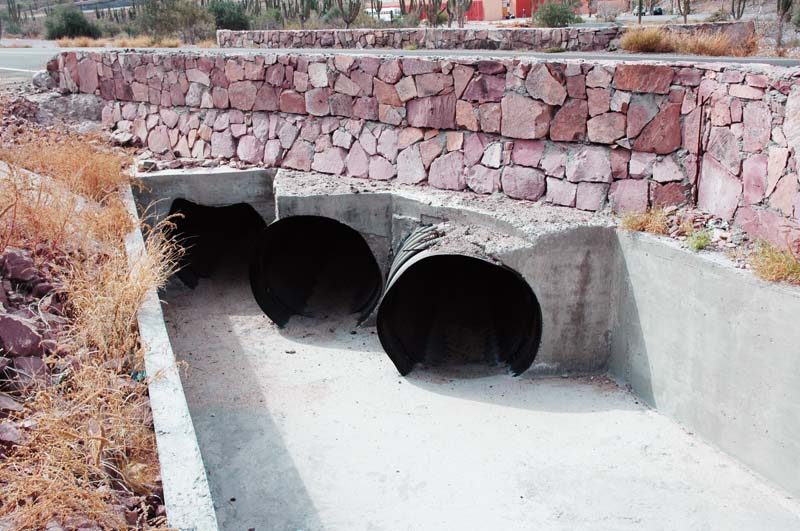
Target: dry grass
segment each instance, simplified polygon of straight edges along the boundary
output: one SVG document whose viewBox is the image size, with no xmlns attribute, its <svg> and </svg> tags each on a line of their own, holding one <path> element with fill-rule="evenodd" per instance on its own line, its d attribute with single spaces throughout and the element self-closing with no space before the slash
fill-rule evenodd
<svg viewBox="0 0 800 531">
<path fill-rule="evenodd" d="M 668 217 L 664 210 L 660 209 L 655 209 L 639 213 L 624 213 L 621 217 L 621 226 L 625 229 L 630 231 L 645 232 L 664 235 L 669 233 L 669 228 Z"/>
<path fill-rule="evenodd" d="M 750 256 L 750 265 L 757 276 L 765 280 L 786 282 L 800 286 L 800 253 L 795 252 L 788 248 L 784 250 L 765 242 L 760 242 L 756 246 Z"/>
<path fill-rule="evenodd" d="M 626 51 L 636 53 L 679 53 L 691 55 L 714 56 L 750 56 L 757 52 L 757 40 L 740 43 L 733 43 L 728 36 L 720 32 L 700 32 L 692 34 L 675 34 L 658 27 L 648 27 L 629 30 L 623 36 L 620 42 L 620 47 Z"/>
<path fill-rule="evenodd" d="M 149 289 L 162 285 L 175 266 L 180 250 L 159 228 L 147 240 L 147 254 L 135 268 L 129 268 L 122 237 L 133 227 L 119 195 L 128 178 L 122 173 L 122 156 L 104 152 L 70 137 L 62 143 L 47 143 L 46 153 L 37 141 L 0 153 L 0 159 L 10 156 L 19 164 L 48 175 L 40 180 L 23 171 L 0 171 L 0 246 L 13 245 L 37 250 L 37 259 L 44 255 L 59 266 L 54 274 L 68 300 L 68 323 L 59 338 L 59 349 L 70 354 L 66 357 L 52 356 L 45 359 L 58 384 L 40 385 L 21 396 L 26 408 L 13 419 L 24 423 L 27 440 L 0 462 L 0 514 L 19 531 L 43 530 L 52 519 L 71 529 L 86 518 L 106 529 L 152 529 L 158 522 L 127 524 L 118 496 L 158 493 L 159 472 L 146 385 L 130 376 L 143 373 L 142 352 L 136 328 L 136 313 Z"/>
<path fill-rule="evenodd" d="M 620 41 L 620 46 L 624 51 L 639 53 L 669 53 L 675 51 L 674 44 L 670 34 L 657 27 L 651 27 L 647 28 L 627 30 Z"/>
<path fill-rule="evenodd" d="M 68 135 L 64 137 L 52 138 L 34 138 L 12 148 L 0 149 L 0 159 L 10 164 L 19 166 L 49 177 L 65 185 L 68 190 L 96 201 L 102 200 L 111 193 L 117 191 L 121 185 L 129 180 L 122 172 L 123 167 L 130 162 L 117 152 L 103 151 L 99 149 L 100 139 L 83 136 Z"/>
<path fill-rule="evenodd" d="M 214 39 L 206 39 L 204 40 L 198 41 L 195 45 L 196 47 L 201 48 L 214 48 L 218 47 L 218 42 Z"/>
<path fill-rule="evenodd" d="M 59 47 L 66 48 L 88 48 L 107 47 L 130 48 L 176 48 L 182 46 L 182 40 L 173 38 L 155 38 L 147 36 L 140 36 L 134 37 L 124 36 L 113 39 L 95 39 L 86 37 L 68 38 L 62 38 L 57 41 Z"/>
</svg>

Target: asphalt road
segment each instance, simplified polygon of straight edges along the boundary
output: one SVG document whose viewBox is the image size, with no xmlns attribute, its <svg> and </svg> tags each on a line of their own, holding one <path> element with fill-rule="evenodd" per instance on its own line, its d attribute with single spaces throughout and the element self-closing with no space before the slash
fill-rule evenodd
<svg viewBox="0 0 800 531">
<path fill-rule="evenodd" d="M 706 62 L 721 62 L 745 64 L 763 64 L 775 66 L 800 66 L 800 60 L 774 57 L 704 57 L 667 54 L 650 55 L 615 53 L 590 53 L 568 52 L 552 54 L 529 52 L 490 50 L 412 50 L 378 49 L 367 50 L 355 49 L 303 49 L 303 53 L 312 54 L 387 55 L 453 57 L 497 57 L 502 58 L 513 57 L 546 58 L 552 60 L 559 58 L 583 59 L 588 60 L 661 61 L 697 63 Z M 44 68 L 48 60 L 57 53 L 67 49 L 41 48 L 0 48 L 0 83 L 13 78 L 30 78 L 36 72 Z M 246 54 L 269 53 L 298 53 L 300 49 L 228 49 L 201 49 L 205 53 L 239 53 Z M 165 49 L 162 51 L 175 51 L 175 49 Z"/>
</svg>

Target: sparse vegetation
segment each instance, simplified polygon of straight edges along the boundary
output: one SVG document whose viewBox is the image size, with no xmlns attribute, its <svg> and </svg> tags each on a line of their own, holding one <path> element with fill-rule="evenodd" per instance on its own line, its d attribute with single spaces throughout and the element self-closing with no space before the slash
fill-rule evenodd
<svg viewBox="0 0 800 531">
<path fill-rule="evenodd" d="M 687 247 L 691 250 L 697 252 L 704 249 L 710 245 L 712 240 L 710 232 L 706 229 L 695 231 L 689 234 L 686 240 Z"/>
<path fill-rule="evenodd" d="M 674 44 L 670 34 L 659 28 L 653 27 L 638 29 L 631 29 L 626 31 L 620 41 L 620 46 L 624 51 L 639 53 L 669 53 L 675 51 Z"/>
<path fill-rule="evenodd" d="M 794 251 L 789 248 L 785 249 L 781 249 L 773 245 L 766 242 L 759 242 L 750 256 L 750 265 L 757 276 L 765 280 L 780 282 L 787 282 L 793 284 L 800 285 L 800 253 Z"/>
<path fill-rule="evenodd" d="M 645 232 L 662 235 L 668 234 L 669 227 L 667 213 L 662 209 L 652 209 L 644 212 L 634 213 L 624 213 L 621 217 L 621 225 L 625 230 L 640 232 Z"/>
<path fill-rule="evenodd" d="M 63 48 L 95 48 L 108 47 L 131 48 L 176 48 L 182 46 L 183 42 L 179 39 L 166 37 L 160 38 L 147 36 L 127 37 L 124 36 L 113 39 L 95 39 L 86 37 L 70 38 L 62 38 L 57 41 L 58 45 Z M 198 42 L 198 47 L 216 47 L 216 41 L 206 40 Z"/>
</svg>

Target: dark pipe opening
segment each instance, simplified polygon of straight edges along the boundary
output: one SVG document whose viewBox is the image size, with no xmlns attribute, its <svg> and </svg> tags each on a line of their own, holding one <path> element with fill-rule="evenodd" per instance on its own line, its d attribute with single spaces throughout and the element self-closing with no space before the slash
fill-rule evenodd
<svg viewBox="0 0 800 531">
<path fill-rule="evenodd" d="M 540 343 L 542 320 L 540 306 L 530 286 L 520 275 L 508 268 L 477 258 L 462 255 L 432 254 L 411 261 L 396 271 L 380 305 L 377 318 L 377 328 L 381 343 L 401 374 L 406 375 L 419 361 L 431 365 L 508 364 L 513 375 L 519 375 L 532 364 Z"/>
<path fill-rule="evenodd" d="M 276 221 L 263 231 L 255 248 L 250 268 L 251 287 L 258 304 L 271 320 L 283 327 L 293 315 L 323 318 L 333 315 L 361 314 L 361 319 L 366 318 L 377 303 L 382 289 L 382 274 L 373 253 L 364 239 L 356 230 L 333 219 L 315 216 L 295 216 Z"/>
<path fill-rule="evenodd" d="M 193 288 L 197 286 L 200 278 L 209 278 L 223 261 L 238 253 L 243 246 L 248 246 L 266 226 L 265 222 L 251 205 L 243 203 L 220 207 L 211 207 L 197 204 L 178 197 L 172 202 L 169 213 L 175 226 L 173 232 L 187 250 L 180 261 L 177 276 L 186 286 Z"/>
</svg>

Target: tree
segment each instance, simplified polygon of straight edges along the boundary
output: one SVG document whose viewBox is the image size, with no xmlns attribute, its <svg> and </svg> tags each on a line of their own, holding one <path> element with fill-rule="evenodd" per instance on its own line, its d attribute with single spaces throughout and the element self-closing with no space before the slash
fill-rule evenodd
<svg viewBox="0 0 800 531">
<path fill-rule="evenodd" d="M 250 27 L 250 21 L 242 4 L 236 3 L 226 0 L 213 0 L 208 6 L 208 10 L 213 17 L 217 29 L 238 30 L 248 30 Z"/>
<path fill-rule="evenodd" d="M 96 38 L 100 37 L 100 31 L 98 27 L 90 22 L 76 6 L 59 6 L 52 13 L 45 18 L 46 38 L 51 40 L 63 38 L 85 37 Z"/>
<path fill-rule="evenodd" d="M 783 44 L 783 38 L 784 24 L 789 18 L 792 11 L 793 0 L 777 0 L 777 25 L 776 48 L 781 51 Z"/>
<path fill-rule="evenodd" d="M 283 19 L 290 19 L 295 18 L 300 21 L 301 27 L 304 27 L 306 21 L 310 18 L 312 11 L 316 10 L 318 5 L 316 0 L 284 0 L 281 4 L 283 11 Z"/>
<path fill-rule="evenodd" d="M 740 20 L 742 17 L 746 6 L 747 0 L 731 0 L 731 16 L 736 20 Z"/>
<path fill-rule="evenodd" d="M 362 8 L 361 0 L 336 0 L 340 14 L 347 28 L 349 28 L 352 23 L 358 16 Z"/>
<path fill-rule="evenodd" d="M 686 24 L 688 20 L 688 15 L 691 11 L 690 0 L 678 0 L 676 1 L 678 11 L 683 17 L 683 23 Z"/>
<path fill-rule="evenodd" d="M 569 1 L 547 0 L 532 14 L 532 20 L 534 24 L 540 27 L 565 27 L 570 24 L 578 22 L 582 19 L 574 12 L 575 7 L 573 3 Z"/>
<path fill-rule="evenodd" d="M 447 0 L 448 27 L 452 25 L 452 20 L 455 19 L 460 29 L 464 27 L 466 13 L 470 8 L 472 4 L 472 0 Z"/>
</svg>

